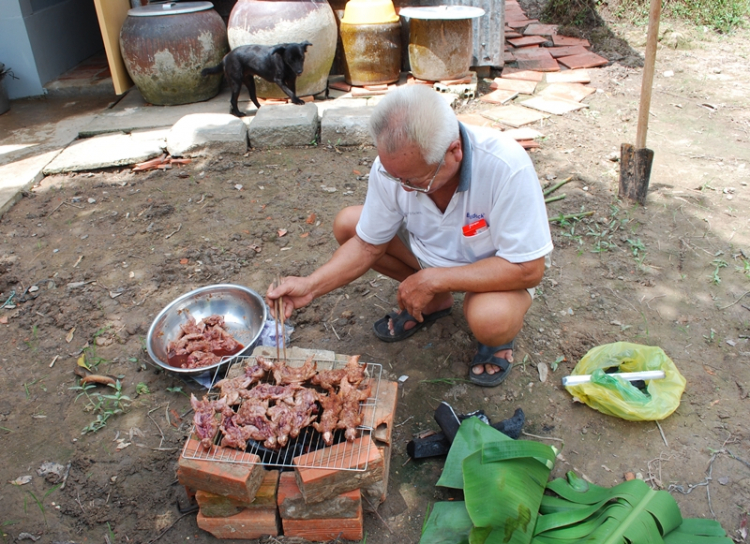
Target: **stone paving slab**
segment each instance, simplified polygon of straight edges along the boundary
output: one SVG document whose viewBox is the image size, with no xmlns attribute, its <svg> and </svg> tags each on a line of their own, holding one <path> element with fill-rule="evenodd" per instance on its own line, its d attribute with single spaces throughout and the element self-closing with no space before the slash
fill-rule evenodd
<svg viewBox="0 0 750 544">
<path fill-rule="evenodd" d="M 117 166 L 125 166 L 148 160 L 160 156 L 166 146 L 167 130 L 161 129 L 143 133 L 125 134 L 121 133 L 101 135 L 86 139 L 76 141 L 66 148 L 43 168 L 42 172 L 46 175 L 65 172 L 85 171 Z"/>
<path fill-rule="evenodd" d="M 168 132 L 167 141 L 167 149 L 170 154 L 175 157 L 204 155 L 208 152 L 221 154 L 225 153 L 242 154 L 246 153 L 248 145 L 248 125 L 253 117 L 238 118 L 230 114 L 202 113 L 196 113 L 184 116 L 172 126 Z"/>
<path fill-rule="evenodd" d="M 230 109 L 229 101 L 231 93 L 227 88 L 208 101 L 174 106 L 157 107 L 147 104 L 140 94 L 134 87 L 112 108 L 104 111 L 93 119 L 91 123 L 81 129 L 79 133 L 79 137 L 88 137 L 117 131 L 128 132 L 137 130 L 170 127 L 186 115 L 197 112 L 206 113 L 228 114 Z M 252 113 L 257 110 L 248 99 L 246 103 L 240 100 L 239 105 L 240 110 Z"/>
<path fill-rule="evenodd" d="M 320 130 L 320 143 L 325 145 L 344 146 L 353 146 L 364 145 L 372 143 L 369 131 L 369 120 L 374 107 L 370 106 L 352 107 L 329 108 L 322 114 Z"/>
<path fill-rule="evenodd" d="M 541 96 L 536 96 L 521 103 L 522 106 L 535 109 L 547 113 L 561 115 L 569 112 L 588 107 L 588 105 L 573 101 L 560 98 L 556 98 Z"/>
<path fill-rule="evenodd" d="M 4 215 L 12 206 L 22 198 L 22 194 L 43 178 L 42 169 L 60 153 L 60 148 L 27 157 L 17 161 L 0 166 L 0 218 Z"/>
<path fill-rule="evenodd" d="M 583 84 L 590 83 L 591 79 L 589 73 L 584 69 L 579 69 L 577 70 L 568 70 L 555 73 L 549 73 L 545 74 L 545 81 L 548 83 L 581 83 Z"/>
<path fill-rule="evenodd" d="M 499 89 L 504 90 L 515 91 L 521 94 L 533 95 L 538 83 L 533 81 L 511 79 L 495 78 L 490 86 L 490 88 L 494 90 Z"/>
<path fill-rule="evenodd" d="M 507 106 L 502 106 L 481 112 L 481 115 L 509 126 L 516 128 L 550 117 L 539 111 L 515 105 L 509 105 Z"/>
<path fill-rule="evenodd" d="M 481 97 L 480 96 L 480 100 L 485 102 L 499 104 L 504 104 L 517 97 L 519 93 L 517 91 L 505 90 L 499 89 L 492 92 Z"/>
<path fill-rule="evenodd" d="M 303 106 L 292 105 L 266 106 L 259 110 L 249 128 L 248 134 L 251 147 L 273 147 L 314 145 L 317 140 L 319 126 L 320 122 L 316 105 L 312 103 L 308 103 Z"/>
<path fill-rule="evenodd" d="M 587 39 L 571 37 L 567 36 L 559 35 L 553 35 L 552 39 L 554 46 L 567 46 L 580 45 L 585 47 L 589 47 L 590 43 Z"/>
<path fill-rule="evenodd" d="M 585 85 L 577 83 L 552 83 L 539 92 L 537 96 L 543 96 L 549 98 L 559 98 L 567 100 L 579 102 L 588 96 L 596 92 L 595 88 L 585 86 Z"/>
</svg>

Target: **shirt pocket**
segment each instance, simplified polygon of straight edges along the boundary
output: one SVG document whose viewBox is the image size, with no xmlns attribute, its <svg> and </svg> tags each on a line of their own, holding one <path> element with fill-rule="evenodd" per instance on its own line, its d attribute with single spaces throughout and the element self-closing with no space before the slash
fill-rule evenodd
<svg viewBox="0 0 750 544">
<path fill-rule="evenodd" d="M 475 262 L 488 257 L 495 255 L 496 251 L 492 239 L 490 229 L 483 232 L 467 237 L 462 235 L 462 242 L 464 255 L 469 262 Z"/>
</svg>

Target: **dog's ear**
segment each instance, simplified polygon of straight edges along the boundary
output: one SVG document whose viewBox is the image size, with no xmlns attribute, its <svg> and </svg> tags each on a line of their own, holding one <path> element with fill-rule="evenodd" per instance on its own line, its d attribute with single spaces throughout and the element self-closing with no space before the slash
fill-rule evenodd
<svg viewBox="0 0 750 544">
<path fill-rule="evenodd" d="M 273 47 L 271 51 L 271 54 L 277 54 L 277 53 L 282 56 L 283 56 L 286 50 L 286 48 L 287 44 L 281 44 Z"/>
<path fill-rule="evenodd" d="M 313 44 L 308 41 L 304 41 L 299 44 L 303 49 L 305 52 L 307 48 L 308 47 L 313 46 L 311 45 Z"/>
</svg>

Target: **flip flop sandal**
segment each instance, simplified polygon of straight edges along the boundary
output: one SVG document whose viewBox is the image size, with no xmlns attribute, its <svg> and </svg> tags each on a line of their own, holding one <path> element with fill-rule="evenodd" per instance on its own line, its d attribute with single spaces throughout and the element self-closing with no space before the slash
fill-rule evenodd
<svg viewBox="0 0 750 544">
<path fill-rule="evenodd" d="M 475 384 L 484 387 L 493 387 L 498 385 L 504 381 L 510 372 L 512 364 L 505 359 L 494 356 L 497 351 L 513 349 L 514 339 L 512 341 L 504 345 L 493 347 L 478 343 L 478 348 L 477 352 L 469 366 L 469 380 Z M 500 371 L 490 374 L 486 371 L 480 374 L 475 374 L 472 370 L 475 366 L 489 364 L 500 367 Z"/>
<path fill-rule="evenodd" d="M 398 312 L 392 312 L 375 322 L 373 326 L 373 330 L 376 337 L 382 341 L 391 343 L 403 340 L 411 336 L 428 324 L 433 322 L 442 317 L 449 315 L 453 308 L 446 309 L 437 311 L 430 314 L 423 314 L 423 321 L 419 322 L 406 311 Z M 404 328 L 407 322 L 412 322 L 416 324 L 408 330 Z M 393 323 L 393 333 L 392 335 L 388 325 L 391 319 Z"/>
</svg>

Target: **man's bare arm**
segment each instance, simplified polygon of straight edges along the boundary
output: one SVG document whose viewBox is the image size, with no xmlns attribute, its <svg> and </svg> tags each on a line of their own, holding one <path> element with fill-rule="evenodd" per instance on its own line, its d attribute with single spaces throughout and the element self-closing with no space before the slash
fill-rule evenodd
<svg viewBox="0 0 750 544">
<path fill-rule="evenodd" d="M 330 260 L 307 277 L 296 277 L 292 276 L 283 278 L 280 286 L 273 289 L 269 287 L 266 296 L 269 306 L 273 307 L 273 302 L 280 297 L 284 296 L 285 316 L 290 317 L 293 311 L 308 304 L 314 299 L 348 283 L 359 277 L 369 270 L 373 265 L 385 252 L 387 244 L 377 245 L 368 244 L 356 235 L 338 248 Z"/>
</svg>

